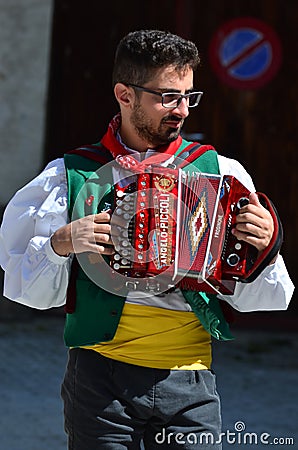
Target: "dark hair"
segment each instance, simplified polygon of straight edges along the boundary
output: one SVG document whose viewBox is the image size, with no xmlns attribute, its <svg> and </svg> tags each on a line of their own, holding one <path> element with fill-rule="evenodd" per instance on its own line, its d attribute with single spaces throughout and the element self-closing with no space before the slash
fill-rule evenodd
<svg viewBox="0 0 298 450">
<path fill-rule="evenodd" d="M 163 67 L 173 65 L 178 72 L 188 66 L 195 71 L 200 61 L 196 45 L 192 42 L 166 31 L 152 30 L 138 30 L 130 33 L 120 41 L 116 51 L 113 74 L 113 86 L 119 82 L 126 83 L 143 84 L 149 81 L 153 77 L 156 70 Z"/>
</svg>

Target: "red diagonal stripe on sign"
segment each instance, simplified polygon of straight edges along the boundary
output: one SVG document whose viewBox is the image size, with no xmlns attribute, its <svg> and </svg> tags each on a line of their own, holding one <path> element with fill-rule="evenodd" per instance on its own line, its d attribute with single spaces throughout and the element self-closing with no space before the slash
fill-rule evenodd
<svg viewBox="0 0 298 450">
<path fill-rule="evenodd" d="M 225 66 L 227 69 L 228 70 L 239 63 L 240 62 L 244 59 L 249 56 L 262 44 L 266 41 L 266 40 L 262 34 L 262 37 L 258 39 L 255 43 L 252 44 L 241 53 L 234 58 L 226 65 Z"/>
</svg>

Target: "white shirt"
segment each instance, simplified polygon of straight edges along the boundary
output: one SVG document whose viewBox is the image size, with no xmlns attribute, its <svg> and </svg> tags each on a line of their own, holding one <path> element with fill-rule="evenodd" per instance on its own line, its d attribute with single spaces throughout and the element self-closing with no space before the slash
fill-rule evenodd
<svg viewBox="0 0 298 450">
<path fill-rule="evenodd" d="M 5 271 L 4 288 L 4 294 L 7 298 L 28 306 L 39 309 L 45 309 L 65 305 L 66 294 L 72 257 L 60 257 L 51 248 L 50 237 L 56 230 L 69 222 L 67 203 L 67 185 L 65 168 L 63 159 L 56 159 L 47 165 L 43 172 L 16 193 L 9 203 L 5 211 L 0 232 L 0 264 Z M 275 263 L 265 268 L 261 275 L 252 284 L 237 283 L 234 295 L 219 297 L 228 302 L 238 311 L 282 310 L 287 308 L 293 293 L 294 287 L 286 268 L 282 257 L 280 254 Z M 126 301 L 178 310 L 189 310 L 189 306 L 185 301 L 180 291 L 176 291 L 163 297 L 155 296 L 149 297 L 140 293 L 130 293 Z M 220 173 L 233 175 L 251 191 L 256 191 L 251 178 L 239 162 L 219 155 Z"/>
</svg>

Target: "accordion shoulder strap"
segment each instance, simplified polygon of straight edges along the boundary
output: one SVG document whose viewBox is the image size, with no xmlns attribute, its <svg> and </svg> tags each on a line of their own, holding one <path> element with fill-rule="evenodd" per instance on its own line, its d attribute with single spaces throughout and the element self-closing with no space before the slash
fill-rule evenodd
<svg viewBox="0 0 298 450">
<path fill-rule="evenodd" d="M 113 160 L 113 158 L 110 152 L 99 142 L 98 144 L 86 145 L 71 150 L 66 153 L 69 154 L 73 154 L 81 156 L 97 162 L 101 164 L 105 164 Z"/>
<path fill-rule="evenodd" d="M 211 150 L 215 151 L 214 147 L 211 145 L 202 145 L 201 143 L 197 142 L 189 142 L 183 139 L 182 143 L 175 154 L 176 157 L 187 160 L 191 162 L 205 152 L 209 150 Z"/>
<path fill-rule="evenodd" d="M 191 164 L 196 167 L 199 171 L 206 173 L 219 174 L 219 168 L 217 156 L 217 153 L 214 147 L 210 145 L 203 145 L 197 142 L 192 142 L 190 143 L 184 140 L 183 140 L 182 144 L 178 150 L 175 155 L 175 159 L 172 163 L 178 168 L 183 168 Z"/>
</svg>

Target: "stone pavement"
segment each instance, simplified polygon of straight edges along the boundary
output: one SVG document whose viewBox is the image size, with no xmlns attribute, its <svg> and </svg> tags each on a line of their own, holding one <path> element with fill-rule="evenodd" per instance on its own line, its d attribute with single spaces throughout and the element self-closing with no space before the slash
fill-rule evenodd
<svg viewBox="0 0 298 450">
<path fill-rule="evenodd" d="M 297 334 L 280 332 L 259 332 L 243 330 L 236 330 L 237 341 L 227 343 L 215 343 L 214 352 L 214 368 L 217 374 L 218 388 L 221 394 L 223 413 L 224 449 L 266 448 L 269 443 L 277 449 L 289 448 L 298 449 L 298 432 L 297 428 L 298 406 L 298 391 L 297 387 L 298 371 L 298 351 Z M 62 403 L 60 397 L 60 388 L 67 357 L 67 353 L 63 343 L 63 315 L 52 315 L 46 312 L 30 314 L 24 311 L 17 320 L 0 321 L 0 403 L 1 407 L 0 424 L 0 450 L 66 450 L 67 446 L 63 428 Z M 288 438 L 294 439 L 296 443 L 289 442 L 285 445 Z M 267 443 L 261 444 L 261 436 Z"/>
</svg>

